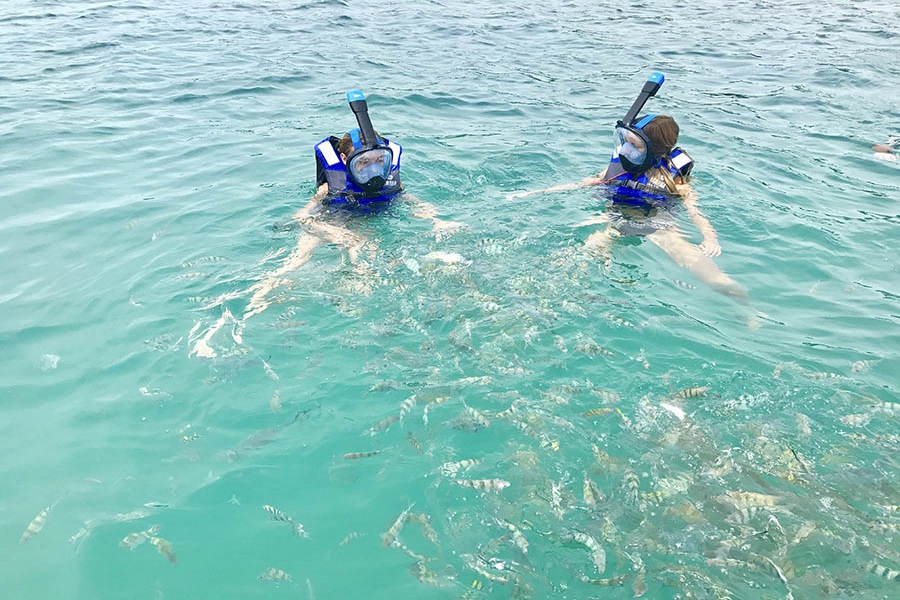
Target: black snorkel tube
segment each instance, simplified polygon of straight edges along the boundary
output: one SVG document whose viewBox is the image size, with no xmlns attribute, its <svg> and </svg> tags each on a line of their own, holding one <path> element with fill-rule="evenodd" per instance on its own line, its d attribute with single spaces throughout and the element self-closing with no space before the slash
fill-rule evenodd
<svg viewBox="0 0 900 600">
<path fill-rule="evenodd" d="M 362 134 L 363 147 L 373 147 L 377 145 L 377 137 L 368 112 L 366 99 L 364 94 L 361 90 L 347 91 L 347 100 L 357 120 L 358 125 Z"/>
<path fill-rule="evenodd" d="M 653 72 L 644 85 L 640 93 L 620 123 L 627 125 L 632 125 L 637 115 L 641 110 L 649 99 L 654 96 L 664 82 L 665 78 L 663 74 L 658 72 Z"/>
</svg>

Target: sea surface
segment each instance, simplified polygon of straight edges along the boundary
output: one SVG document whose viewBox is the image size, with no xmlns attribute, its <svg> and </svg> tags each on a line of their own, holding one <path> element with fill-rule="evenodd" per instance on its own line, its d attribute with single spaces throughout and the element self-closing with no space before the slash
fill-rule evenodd
<svg viewBox="0 0 900 600">
<path fill-rule="evenodd" d="M 444 598 L 896 598 L 900 577 L 900 261 L 900 163 L 877 159 L 870 147 L 900 133 L 899 5 L 895 0 L 682 2 L 434 0 L 209 1 L 3 1 L 0 19 L 0 599 L 53 599 Z M 618 238 L 605 258 L 583 248 L 605 201 L 591 187 L 508 200 L 511 194 L 580 180 L 601 170 L 609 158 L 613 129 L 653 70 L 668 80 L 646 109 L 675 116 L 681 127 L 680 145 L 694 157 L 693 185 L 723 249 L 715 263 L 750 292 L 748 306 L 715 291 L 644 238 Z M 317 218 L 353 243 L 320 243 L 297 269 L 285 266 L 298 243 L 307 244 L 315 226 L 291 221 L 315 189 L 314 143 L 356 126 L 344 93 L 362 88 L 376 129 L 401 144 L 406 191 L 462 227 L 436 230 L 409 201 L 373 213 L 324 213 Z M 271 283 L 260 312 L 244 318 L 254 294 Z M 684 213 L 677 216 L 686 239 L 699 244 L 700 235 Z"/>
</svg>

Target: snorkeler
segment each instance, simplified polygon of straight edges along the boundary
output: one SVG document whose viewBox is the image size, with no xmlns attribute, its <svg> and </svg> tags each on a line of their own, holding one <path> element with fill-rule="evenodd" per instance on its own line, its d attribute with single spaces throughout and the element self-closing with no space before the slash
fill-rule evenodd
<svg viewBox="0 0 900 600">
<path fill-rule="evenodd" d="M 369 266 L 358 258 L 367 242 L 362 236 L 338 224 L 327 222 L 319 217 L 342 207 L 376 207 L 397 198 L 407 201 L 413 205 L 413 216 L 432 220 L 437 239 L 441 239 L 460 228 L 462 224 L 437 218 L 435 207 L 405 192 L 400 177 L 401 146 L 379 135 L 374 128 L 368 114 L 366 99 L 361 91 L 347 92 L 347 100 L 357 119 L 358 128 L 350 131 L 341 138 L 330 136 L 315 145 L 317 173 L 317 190 L 307 204 L 293 215 L 292 220 L 305 229 L 298 239 L 296 247 L 277 269 L 267 274 L 249 289 L 250 299 L 240 320 L 236 320 L 226 308 L 219 320 L 196 340 L 191 354 L 208 357 L 217 355 L 209 344 L 214 334 L 230 321 L 233 325 L 232 338 L 241 344 L 241 330 L 246 319 L 264 311 L 272 302 L 266 298 L 273 290 L 287 282 L 284 277 L 309 261 L 315 248 L 327 242 L 345 249 L 352 264 L 364 272 Z"/>
<path fill-rule="evenodd" d="M 900 153 L 900 134 L 889 138 L 885 144 L 877 144 L 872 146 L 872 150 L 875 152 L 874 157 L 880 160 L 891 161 L 897 161 Z"/>
<path fill-rule="evenodd" d="M 603 230 L 592 233 L 585 242 L 585 250 L 602 255 L 606 268 L 611 264 L 609 247 L 614 239 L 621 236 L 644 236 L 662 249 L 679 265 L 689 270 L 714 289 L 743 303 L 747 301 L 747 290 L 721 270 L 711 258 L 722 254 L 715 230 L 699 209 L 696 191 L 687 183 L 694 163 L 687 153 L 676 146 L 680 128 L 671 116 L 652 114 L 636 118 L 647 100 L 654 95 L 664 81 L 663 73 L 653 73 L 644 86 L 640 94 L 622 120 L 618 121 L 614 132 L 616 145 L 609 163 L 602 173 L 576 183 L 509 195 L 508 200 L 540 193 L 570 190 L 585 186 L 603 185 L 607 212 L 578 225 L 607 224 Z M 689 243 L 678 229 L 673 198 L 678 198 L 704 239 L 699 245 Z"/>
</svg>

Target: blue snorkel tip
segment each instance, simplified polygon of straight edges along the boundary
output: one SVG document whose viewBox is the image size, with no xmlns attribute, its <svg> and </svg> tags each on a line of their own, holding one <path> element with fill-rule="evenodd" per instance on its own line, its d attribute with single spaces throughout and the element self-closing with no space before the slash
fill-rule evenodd
<svg viewBox="0 0 900 600">
<path fill-rule="evenodd" d="M 665 77 L 663 73 L 657 72 L 653 72 L 648 78 L 647 82 L 652 82 L 657 84 L 661 86 L 665 82 Z"/>
<path fill-rule="evenodd" d="M 348 91 L 346 95 L 348 103 L 351 103 L 355 101 L 366 100 L 364 93 L 360 90 L 354 90 L 352 91 Z"/>
</svg>

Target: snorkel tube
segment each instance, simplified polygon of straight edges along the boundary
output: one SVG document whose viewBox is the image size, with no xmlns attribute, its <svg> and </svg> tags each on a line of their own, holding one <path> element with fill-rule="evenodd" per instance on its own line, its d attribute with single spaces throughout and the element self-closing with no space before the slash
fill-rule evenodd
<svg viewBox="0 0 900 600">
<path fill-rule="evenodd" d="M 373 147 L 377 144 L 377 138 L 375 131 L 368 113 L 366 98 L 364 94 L 361 90 L 347 91 L 347 100 L 357 120 L 358 125 L 362 134 L 362 141 L 364 146 Z"/>
<path fill-rule="evenodd" d="M 644 84 L 643 88 L 622 120 L 618 121 L 616 125 L 615 134 L 617 141 L 617 153 L 622 166 L 628 172 L 634 174 L 640 174 L 652 167 L 658 159 L 653 150 L 651 142 L 642 129 L 656 115 L 648 115 L 635 124 L 635 118 L 645 105 L 648 100 L 656 94 L 665 80 L 664 74 L 654 71 Z"/>
<path fill-rule="evenodd" d="M 631 125 L 637 115 L 649 99 L 655 95 L 665 81 L 664 74 L 657 72 L 653 72 L 644 85 L 640 93 L 622 120 L 627 125 Z"/>
</svg>

